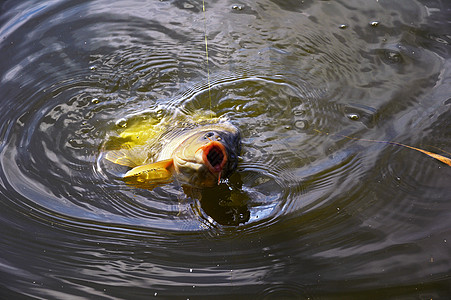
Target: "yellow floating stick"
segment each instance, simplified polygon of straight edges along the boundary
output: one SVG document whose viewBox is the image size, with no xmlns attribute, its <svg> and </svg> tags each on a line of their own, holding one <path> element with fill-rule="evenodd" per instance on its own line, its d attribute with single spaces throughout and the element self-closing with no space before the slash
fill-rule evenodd
<svg viewBox="0 0 451 300">
<path fill-rule="evenodd" d="M 338 134 L 332 134 L 334 135 L 343 137 L 348 139 L 362 141 L 373 142 L 390 144 L 399 146 L 407 148 L 418 151 L 438 160 L 448 165 L 449 166 L 451 166 L 451 159 L 442 155 L 437 154 L 432 152 L 421 149 L 411 146 L 396 142 L 388 141 L 365 139 L 356 138 Z M 313 130 L 319 133 L 324 134 L 324 133 L 316 129 Z M 325 133 L 326 135 L 329 135 L 329 133 Z"/>
</svg>

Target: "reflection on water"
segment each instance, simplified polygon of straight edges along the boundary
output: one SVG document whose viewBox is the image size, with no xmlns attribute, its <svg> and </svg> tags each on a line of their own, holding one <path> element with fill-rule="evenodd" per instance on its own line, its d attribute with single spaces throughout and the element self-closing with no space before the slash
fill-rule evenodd
<svg viewBox="0 0 451 300">
<path fill-rule="evenodd" d="M 340 298 L 443 299 L 450 297 L 450 167 L 414 150 L 365 140 L 393 141 L 445 155 L 449 150 L 450 95 L 451 80 L 449 18 L 451 7 L 443 1 L 281 1 L 207 2 L 205 15 L 200 1 L 62 1 L 4 1 L 0 6 L 0 106 L 3 112 L 0 117 L 0 298 L 33 297 L 55 299 L 79 297 L 105 299 L 237 297 L 267 299 L 294 298 Z M 119 132 L 134 120 L 158 120 L 210 110 L 233 123 L 242 132 L 243 146 L 238 170 L 225 182 L 212 188 L 188 191 L 175 182 L 149 190 L 128 186 L 118 177 L 125 169 L 109 169 L 102 159 L 101 148 L 108 136 Z M 205 33 L 208 39 L 211 89 L 206 78 Z"/>
</svg>

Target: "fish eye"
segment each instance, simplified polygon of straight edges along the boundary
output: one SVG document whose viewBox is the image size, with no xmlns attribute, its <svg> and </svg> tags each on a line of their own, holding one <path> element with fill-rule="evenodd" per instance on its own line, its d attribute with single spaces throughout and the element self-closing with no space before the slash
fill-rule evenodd
<svg viewBox="0 0 451 300">
<path fill-rule="evenodd" d="M 204 137 L 207 138 L 214 136 L 214 133 L 213 132 L 209 132 L 207 133 L 206 133 Z"/>
</svg>

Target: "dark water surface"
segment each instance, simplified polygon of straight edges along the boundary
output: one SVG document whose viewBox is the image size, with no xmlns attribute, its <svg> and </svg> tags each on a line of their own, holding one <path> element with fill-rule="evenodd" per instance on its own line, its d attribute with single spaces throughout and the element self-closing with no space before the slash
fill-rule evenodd
<svg viewBox="0 0 451 300">
<path fill-rule="evenodd" d="M 451 293 L 451 167 L 419 152 L 393 145 L 345 138 L 393 141 L 449 156 L 451 151 L 451 3 L 447 1 L 384 0 L 362 1 L 207 1 L 205 15 L 200 0 L 136 1 L 14 0 L 0 3 L 0 299 L 169 299 L 254 299 L 450 299 Z M 243 150 L 238 170 L 226 184 L 205 191 L 202 200 L 186 196 L 177 182 L 149 191 L 128 186 L 109 173 L 102 160 L 101 149 L 106 137 L 141 119 L 160 120 L 167 117 L 210 110 L 227 119 L 242 130 Z M 211 89 L 209 93 L 204 37 L 207 30 Z"/>
</svg>

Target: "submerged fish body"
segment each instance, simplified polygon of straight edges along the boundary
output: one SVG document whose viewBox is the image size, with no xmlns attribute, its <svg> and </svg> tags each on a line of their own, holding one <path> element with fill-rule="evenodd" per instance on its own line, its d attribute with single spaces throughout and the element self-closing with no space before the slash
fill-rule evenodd
<svg viewBox="0 0 451 300">
<path fill-rule="evenodd" d="M 148 129 L 139 128 L 135 131 L 131 128 L 120 135 L 126 141 L 118 149 L 107 151 L 105 158 L 114 163 L 127 166 L 132 168 L 122 176 L 127 183 L 140 187 L 150 188 L 167 183 L 175 179 L 181 183 L 196 187 L 209 187 L 219 183 L 220 179 L 228 177 L 236 168 L 241 147 L 239 130 L 229 122 L 215 119 L 207 122 L 189 122 L 172 124 L 168 122 L 163 128 L 159 127 L 158 134 L 149 134 L 146 130 L 154 130 L 151 125 Z M 133 143 L 129 141 L 140 136 L 145 138 Z"/>
</svg>

